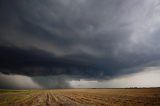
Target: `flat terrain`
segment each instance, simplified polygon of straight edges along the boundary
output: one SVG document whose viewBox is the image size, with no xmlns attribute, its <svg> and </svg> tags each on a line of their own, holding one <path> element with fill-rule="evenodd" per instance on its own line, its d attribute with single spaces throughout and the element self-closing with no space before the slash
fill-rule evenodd
<svg viewBox="0 0 160 106">
<path fill-rule="evenodd" d="M 160 88 L 149 88 L 147 89 L 65 89 L 45 90 L 0 90 L 0 106 L 160 106 Z"/>
</svg>

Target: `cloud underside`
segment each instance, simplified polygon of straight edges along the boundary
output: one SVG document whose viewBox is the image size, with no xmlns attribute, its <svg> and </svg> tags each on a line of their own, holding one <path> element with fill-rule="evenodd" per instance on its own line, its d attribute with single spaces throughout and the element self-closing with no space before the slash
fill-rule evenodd
<svg viewBox="0 0 160 106">
<path fill-rule="evenodd" d="M 99 1 L 95 0 L 36 0 L 28 0 L 24 1 L 20 0 L 13 1 L 5 0 L 1 0 L 0 5 L 0 72 L 5 75 L 21 75 L 31 81 L 29 77 L 38 77 L 38 80 L 43 80 L 42 76 L 52 80 L 57 76 L 68 76 L 59 81 L 61 81 L 65 87 L 70 86 L 63 80 L 70 79 L 102 80 L 109 80 L 127 74 L 138 73 L 146 67 L 158 67 L 160 62 L 160 45 L 159 41 L 160 39 L 159 35 L 160 31 L 160 11 L 159 0 L 134 0 L 130 1 L 122 0 L 103 0 Z M 44 84 L 39 84 L 35 85 L 33 80 L 32 85 L 38 88 Z M 57 86 L 61 88 L 64 86 Z M 45 86 L 49 87 L 51 86 L 47 85 Z"/>
<path fill-rule="evenodd" d="M 101 81 L 96 79 L 92 80 L 84 79 L 76 79 L 70 76 L 58 75 L 60 76 L 37 76 L 31 77 L 22 75 L 4 74 L 0 73 L 0 88 L 3 89 L 44 89 L 63 88 L 114 88 L 141 87 L 159 87 L 160 83 L 160 70 L 159 72 L 160 67 L 149 67 L 147 68 L 146 68 L 137 73 L 130 74 L 124 75 L 108 80 L 101 80 Z"/>
</svg>

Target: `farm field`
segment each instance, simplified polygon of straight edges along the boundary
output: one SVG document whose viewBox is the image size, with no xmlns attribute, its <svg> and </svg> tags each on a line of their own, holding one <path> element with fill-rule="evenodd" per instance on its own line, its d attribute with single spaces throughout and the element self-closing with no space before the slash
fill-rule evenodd
<svg viewBox="0 0 160 106">
<path fill-rule="evenodd" d="M 64 89 L 44 90 L 0 90 L 0 106 L 160 106 L 160 89 L 158 88 L 152 88 L 144 89 L 146 88 L 140 89 Z"/>
</svg>

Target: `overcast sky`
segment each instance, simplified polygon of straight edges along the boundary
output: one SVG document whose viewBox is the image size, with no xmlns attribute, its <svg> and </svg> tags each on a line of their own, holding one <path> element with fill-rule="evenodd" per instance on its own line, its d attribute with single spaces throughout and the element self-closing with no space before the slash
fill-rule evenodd
<svg viewBox="0 0 160 106">
<path fill-rule="evenodd" d="M 151 81 L 151 77 L 149 76 L 159 75 L 160 57 L 160 1 L 158 0 L 13 0 L 15 1 L 7 0 L 0 0 L 0 77 L 0 88 L 26 89 L 33 88 L 55 88 L 82 87 L 133 87 L 138 86 L 142 87 L 144 86 L 151 87 L 160 86 L 159 79 L 155 78 Z M 146 84 L 142 79 L 140 86 L 136 78 L 142 77 L 151 82 Z M 129 84 L 128 79 L 132 79 L 135 83 L 131 85 Z M 11 80 L 16 83 L 12 85 Z M 116 82 L 115 79 L 122 79 Z M 28 86 L 22 84 L 26 82 Z M 126 84 L 121 82 L 126 81 Z M 87 86 L 85 84 L 87 80 Z"/>
</svg>

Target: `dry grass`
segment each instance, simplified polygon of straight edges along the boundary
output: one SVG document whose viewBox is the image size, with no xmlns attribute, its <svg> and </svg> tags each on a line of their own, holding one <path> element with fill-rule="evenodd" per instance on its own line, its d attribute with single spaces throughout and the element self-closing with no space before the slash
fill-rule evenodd
<svg viewBox="0 0 160 106">
<path fill-rule="evenodd" d="M 160 89 L 158 88 L 152 88 L 148 89 L 66 89 L 46 90 L 38 90 L 24 91 L 16 92 L 6 91 L 0 94 L 0 106 L 160 106 Z"/>
</svg>

